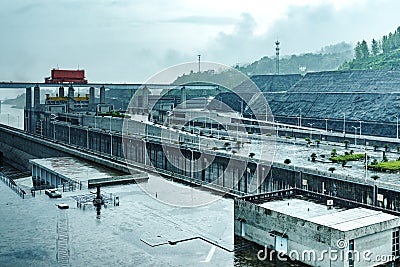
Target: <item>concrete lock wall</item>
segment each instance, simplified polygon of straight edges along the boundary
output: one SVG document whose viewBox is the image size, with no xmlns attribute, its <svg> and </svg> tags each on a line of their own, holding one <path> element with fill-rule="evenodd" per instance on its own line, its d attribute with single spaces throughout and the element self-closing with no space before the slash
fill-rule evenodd
<svg viewBox="0 0 400 267">
<path fill-rule="evenodd" d="M 202 151 L 205 159 L 201 162 L 196 160 L 193 164 L 194 171 L 193 178 L 206 183 L 217 180 L 219 185 L 238 193 L 256 193 L 295 187 L 301 188 L 358 201 L 363 203 L 372 204 L 373 196 L 373 181 L 365 182 L 363 178 L 351 178 L 326 172 L 307 169 L 276 163 L 268 173 L 269 166 L 234 155 L 227 155 L 223 153 Z M 199 158 L 199 153 L 195 151 L 197 136 L 191 137 L 195 141 L 194 146 L 185 146 L 188 142 L 188 134 L 179 140 L 184 140 L 182 144 L 171 143 L 163 144 L 159 143 L 159 138 L 152 138 L 165 134 L 169 135 L 168 130 L 159 126 L 149 124 L 145 126 L 139 122 L 126 120 L 130 123 L 125 125 L 133 133 L 148 132 L 147 142 L 142 136 L 127 135 L 126 143 L 123 143 L 121 134 L 123 120 L 119 118 L 111 118 L 111 125 L 114 130 L 110 134 L 109 130 L 96 129 L 87 127 L 94 124 L 94 118 L 89 116 L 83 116 L 83 125 L 71 125 L 64 122 L 54 122 L 43 115 L 44 136 L 49 139 L 98 153 L 103 156 L 116 158 L 121 162 L 125 162 L 124 151 L 129 154 L 129 160 L 133 163 L 150 164 L 162 171 L 166 171 L 183 175 L 189 179 L 190 173 L 190 160 L 192 156 L 190 149 L 193 149 L 193 159 Z M 379 188 L 379 193 L 384 195 L 384 201 L 378 203 L 379 206 L 400 211 L 400 195 L 396 190 L 400 190 L 400 188 L 386 189 Z M 257 191 L 250 191 L 249 185 L 258 165 L 267 170 L 257 174 L 261 182 L 261 188 Z M 31 144 L 26 146 L 20 146 L 21 150 L 33 155 L 39 154 L 44 155 L 50 153 L 39 153 L 30 150 Z M 105 117 L 98 122 L 109 128 L 110 119 Z M 172 131 L 171 136 L 178 135 L 177 131 Z M 143 148 L 146 141 L 146 156 Z M 303 186 L 303 180 L 307 180 L 307 185 Z M 162 145 L 171 146 L 166 150 Z M 27 144 L 26 140 L 22 140 L 22 144 Z M 228 162 L 234 163 L 228 168 Z M 167 157 L 167 150 L 172 155 Z M 207 169 L 203 167 L 211 163 Z M 243 170 L 249 171 L 243 174 Z"/>
</svg>

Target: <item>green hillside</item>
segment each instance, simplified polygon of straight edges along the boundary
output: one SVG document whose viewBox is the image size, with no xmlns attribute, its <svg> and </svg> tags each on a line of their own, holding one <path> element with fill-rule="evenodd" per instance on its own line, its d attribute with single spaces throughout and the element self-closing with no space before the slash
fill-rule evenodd
<svg viewBox="0 0 400 267">
<path fill-rule="evenodd" d="M 358 42 L 354 49 L 355 53 L 355 58 L 352 60 L 343 64 L 339 69 L 342 70 L 354 70 L 377 69 L 381 69 L 400 70 L 400 27 L 398 27 L 396 31 L 383 36 L 380 40 L 375 40 L 374 38 L 369 46 L 365 40 Z"/>
</svg>

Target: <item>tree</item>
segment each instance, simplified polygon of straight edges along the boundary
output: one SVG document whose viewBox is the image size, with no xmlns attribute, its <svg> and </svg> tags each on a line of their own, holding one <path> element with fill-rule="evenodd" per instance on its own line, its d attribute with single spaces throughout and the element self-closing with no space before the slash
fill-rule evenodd
<svg viewBox="0 0 400 267">
<path fill-rule="evenodd" d="M 225 148 L 225 150 L 228 150 L 228 148 L 230 145 L 230 143 L 229 142 L 225 142 L 224 144 Z"/>
<path fill-rule="evenodd" d="M 383 35 L 382 42 L 382 50 L 384 54 L 388 53 L 390 50 L 390 46 L 388 38 L 389 37 L 385 35 L 384 37 Z"/>
<path fill-rule="evenodd" d="M 385 148 L 385 152 L 388 152 L 389 148 L 389 145 L 387 144 L 386 143 L 383 147 Z"/>
<path fill-rule="evenodd" d="M 337 151 L 334 147 L 331 152 L 331 156 L 334 157 L 337 155 Z"/>
<path fill-rule="evenodd" d="M 317 154 L 313 153 L 312 153 L 310 157 L 311 157 L 311 161 L 314 162 L 315 162 L 316 157 L 317 159 Z"/>
<path fill-rule="evenodd" d="M 250 154 L 249 152 L 249 157 L 252 158 L 255 156 L 255 153 L 251 152 Z"/>
<path fill-rule="evenodd" d="M 289 159 L 285 159 L 284 162 L 285 164 L 289 165 L 291 162 L 291 160 Z"/>
<path fill-rule="evenodd" d="M 362 58 L 364 59 L 369 58 L 370 54 L 368 46 L 366 41 L 364 39 L 361 44 L 360 50 L 361 48 Z"/>
<path fill-rule="evenodd" d="M 347 161 L 343 160 L 342 163 L 342 167 L 345 167 L 347 163 Z"/>
<path fill-rule="evenodd" d="M 377 151 L 377 148 L 380 147 L 376 144 L 373 145 L 374 151 Z"/>
<path fill-rule="evenodd" d="M 372 175 L 371 178 L 375 181 L 380 178 L 378 175 Z"/>
<path fill-rule="evenodd" d="M 358 60 L 362 59 L 361 43 L 359 42 L 357 42 L 357 43 L 354 50 L 355 50 L 355 59 Z"/>
<path fill-rule="evenodd" d="M 315 139 L 315 143 L 317 144 L 317 147 L 319 147 L 320 142 L 321 141 L 317 139 L 316 141 Z"/>
<path fill-rule="evenodd" d="M 377 41 L 374 39 L 372 39 L 371 48 L 371 52 L 373 56 L 375 56 L 379 54 L 380 50 L 379 44 L 378 41 Z"/>
<path fill-rule="evenodd" d="M 330 171 L 332 173 L 337 169 L 335 167 L 331 167 L 327 170 Z"/>
<path fill-rule="evenodd" d="M 349 140 L 344 140 L 345 148 L 346 150 L 348 147 L 349 142 L 350 144 Z"/>
</svg>

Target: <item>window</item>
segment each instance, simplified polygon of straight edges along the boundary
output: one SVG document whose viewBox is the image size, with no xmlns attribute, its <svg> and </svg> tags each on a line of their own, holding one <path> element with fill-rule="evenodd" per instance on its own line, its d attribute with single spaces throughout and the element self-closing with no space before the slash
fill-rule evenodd
<svg viewBox="0 0 400 267">
<path fill-rule="evenodd" d="M 354 267 L 354 250 L 355 252 L 354 245 L 354 239 L 350 240 L 349 241 L 349 252 L 348 256 L 349 262 L 349 267 Z"/>
<path fill-rule="evenodd" d="M 400 256 L 399 239 L 399 228 L 394 228 L 392 234 L 392 255 L 395 256 Z"/>
</svg>

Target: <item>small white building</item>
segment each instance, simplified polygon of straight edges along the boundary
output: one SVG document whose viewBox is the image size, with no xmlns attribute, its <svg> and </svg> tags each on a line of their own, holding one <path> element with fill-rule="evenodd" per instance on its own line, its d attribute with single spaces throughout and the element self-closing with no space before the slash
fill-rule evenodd
<svg viewBox="0 0 400 267">
<path fill-rule="evenodd" d="M 399 236 L 400 218 L 395 211 L 384 211 L 380 209 L 366 206 L 340 199 L 296 189 L 280 191 L 235 199 L 235 235 L 239 236 L 264 246 L 266 251 L 260 252 L 258 256 L 259 260 L 269 260 L 271 255 L 278 256 L 278 259 L 287 260 L 284 254 L 294 260 L 300 261 L 312 266 L 336 266 L 340 267 L 363 266 L 376 266 L 393 260 L 399 256 Z"/>
</svg>

